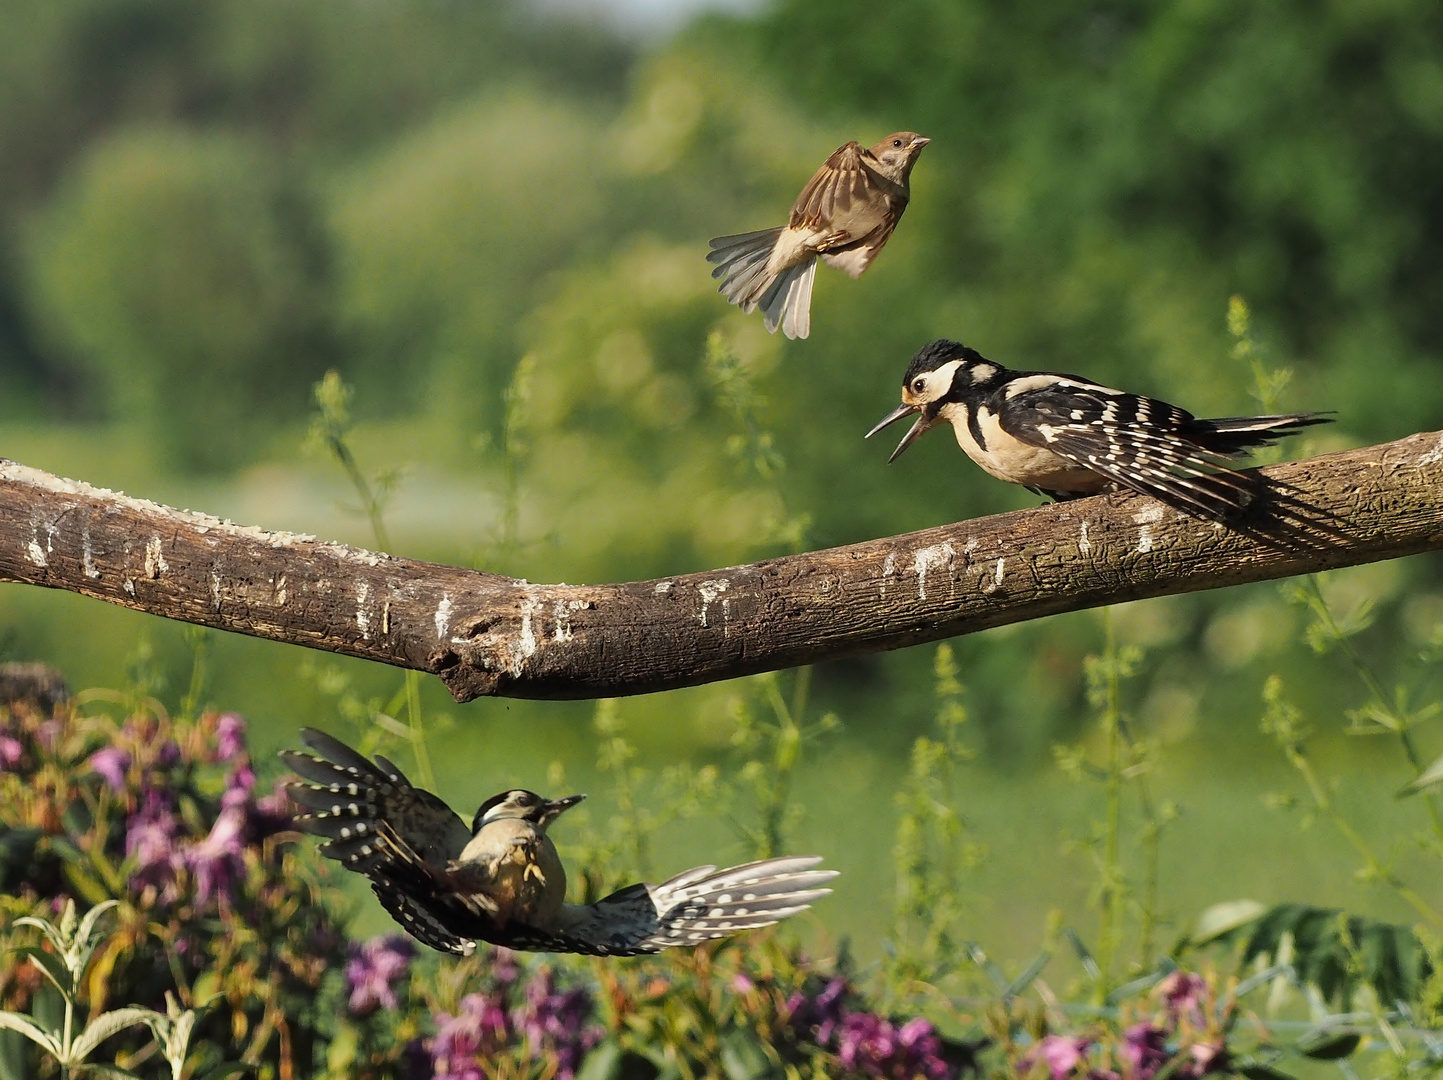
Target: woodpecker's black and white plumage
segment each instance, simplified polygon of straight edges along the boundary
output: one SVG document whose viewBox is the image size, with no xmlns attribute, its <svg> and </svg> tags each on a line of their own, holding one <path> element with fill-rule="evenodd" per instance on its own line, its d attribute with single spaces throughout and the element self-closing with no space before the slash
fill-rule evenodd
<svg viewBox="0 0 1443 1080">
<path fill-rule="evenodd" d="M 519 788 L 498 794 L 480 805 L 470 828 L 439 797 L 414 787 L 394 764 L 379 755 L 373 762 L 335 739 L 313 729 L 302 729 L 301 738 L 315 754 L 285 751 L 280 756 L 302 778 L 287 785 L 291 798 L 307 811 L 294 819 L 299 828 L 325 838 L 321 853 L 366 876 L 382 905 L 413 937 L 439 950 L 468 956 L 480 940 L 517 949 L 616 956 L 652 953 L 766 926 L 801 911 L 831 890 L 823 887 L 837 872 L 817 869 L 820 857 L 774 858 L 718 871 L 714 866 L 697 867 L 660 884 L 633 884 L 589 905 L 565 904 L 566 874 L 546 828 L 584 795 L 551 800 Z"/>
<path fill-rule="evenodd" d="M 894 461 L 918 436 L 941 421 L 949 422 L 966 455 L 990 475 L 1060 500 L 1127 488 L 1156 498 L 1180 510 L 1224 522 L 1249 508 L 1266 490 L 1264 480 L 1227 469 L 1227 463 L 1280 437 L 1330 420 L 1316 413 L 1201 420 L 1171 404 L 1105 387 L 1074 375 L 1006 369 L 959 342 L 941 339 L 924 347 L 911 359 L 902 384 L 903 403 L 868 432 L 867 438 L 908 415 L 918 416 L 889 459 Z"/>
</svg>

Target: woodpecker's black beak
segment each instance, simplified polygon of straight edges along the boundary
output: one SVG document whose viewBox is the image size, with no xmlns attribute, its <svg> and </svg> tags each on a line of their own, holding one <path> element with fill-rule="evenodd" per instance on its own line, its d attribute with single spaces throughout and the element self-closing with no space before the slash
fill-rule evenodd
<svg viewBox="0 0 1443 1080">
<path fill-rule="evenodd" d="M 543 823 L 549 823 L 566 810 L 578 804 L 587 797 L 583 794 L 577 794 L 553 800 L 547 800 L 541 819 Z"/>
<path fill-rule="evenodd" d="M 869 438 L 895 422 L 913 413 L 920 413 L 916 421 L 904 436 L 887 460 L 889 464 L 902 454 L 913 441 L 935 423 L 935 416 L 929 416 L 925 406 L 917 404 L 911 404 L 904 402 L 881 420 L 865 437 Z"/>
</svg>

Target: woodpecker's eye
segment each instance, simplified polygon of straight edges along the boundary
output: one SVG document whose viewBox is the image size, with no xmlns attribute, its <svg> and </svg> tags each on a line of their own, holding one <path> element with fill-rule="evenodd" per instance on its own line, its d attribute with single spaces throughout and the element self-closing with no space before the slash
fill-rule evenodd
<svg viewBox="0 0 1443 1080">
<path fill-rule="evenodd" d="M 894 139 L 892 142 L 892 146 L 895 148 L 901 148 L 903 144 L 901 139 Z"/>
<path fill-rule="evenodd" d="M 926 380 L 922 376 L 913 381 L 912 388 L 915 393 L 922 393 L 926 388 Z"/>
</svg>

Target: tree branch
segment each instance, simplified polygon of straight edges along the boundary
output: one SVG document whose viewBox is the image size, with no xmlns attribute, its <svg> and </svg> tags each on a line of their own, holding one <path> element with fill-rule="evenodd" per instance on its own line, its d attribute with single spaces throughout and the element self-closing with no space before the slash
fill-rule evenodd
<svg viewBox="0 0 1443 1080">
<path fill-rule="evenodd" d="M 1285 550 L 1179 513 L 1147 498 L 1124 493 L 1019 511 L 839 548 L 653 581 L 582 586 L 535 585 L 497 575 L 389 556 L 293 534 L 264 531 L 119 495 L 0 460 L 0 579 L 62 589 L 174 619 L 432 672 L 462 701 L 485 695 L 537 698 L 576 698 L 643 693 L 924 642 L 1067 611 L 1372 562 L 1443 547 L 1443 432 L 1264 469 L 1338 526 L 1340 542 L 1314 550 Z"/>
</svg>

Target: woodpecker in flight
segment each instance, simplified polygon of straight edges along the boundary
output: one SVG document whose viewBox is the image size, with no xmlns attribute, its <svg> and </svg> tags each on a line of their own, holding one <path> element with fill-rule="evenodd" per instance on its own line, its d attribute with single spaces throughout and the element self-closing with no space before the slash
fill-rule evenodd
<svg viewBox="0 0 1443 1080">
<path fill-rule="evenodd" d="M 1073 375 L 1006 369 L 959 342 L 940 338 L 921 349 L 911 360 L 902 383 L 902 403 L 866 434 L 869 438 L 896 421 L 916 413 L 915 422 L 888 459 L 893 461 L 921 434 L 941 421 L 949 422 L 963 451 L 988 474 L 1060 501 L 1125 488 L 1159 499 L 1179 510 L 1226 523 L 1234 519 L 1268 491 L 1265 479 L 1233 471 L 1225 466 L 1250 450 L 1329 419 L 1316 412 L 1204 420 L 1168 403 L 1112 389 Z"/>
<path fill-rule="evenodd" d="M 806 184 L 796 200 L 786 226 L 711 239 L 707 261 L 718 264 L 711 276 L 723 279 L 718 291 L 748 314 L 761 307 L 767 332 L 775 332 L 779 325 L 788 339 L 809 337 L 810 305 L 817 258 L 857 279 L 866 270 L 897 226 L 910 198 L 910 174 L 918 156 L 931 139 L 909 132 L 896 132 L 867 150 L 853 140 L 837 149 Z"/>
<path fill-rule="evenodd" d="M 582 800 L 581 794 L 552 800 L 522 789 L 505 791 L 480 804 L 470 828 L 439 797 L 413 786 L 394 764 L 380 755 L 373 762 L 327 734 L 306 727 L 300 737 L 315 754 L 283 751 L 281 757 L 301 778 L 287 784 L 291 799 L 306 811 L 294 819 L 297 827 L 326 839 L 319 852 L 366 876 L 382 905 L 412 936 L 438 950 L 469 956 L 479 940 L 515 949 L 620 956 L 659 952 L 773 924 L 806 908 L 832 890 L 823 887 L 837 872 L 815 869 L 822 859 L 812 856 L 768 859 L 722 870 L 701 866 L 658 884 L 635 883 L 589 905 L 565 904 L 566 873 L 546 828 L 562 813 Z"/>
</svg>

